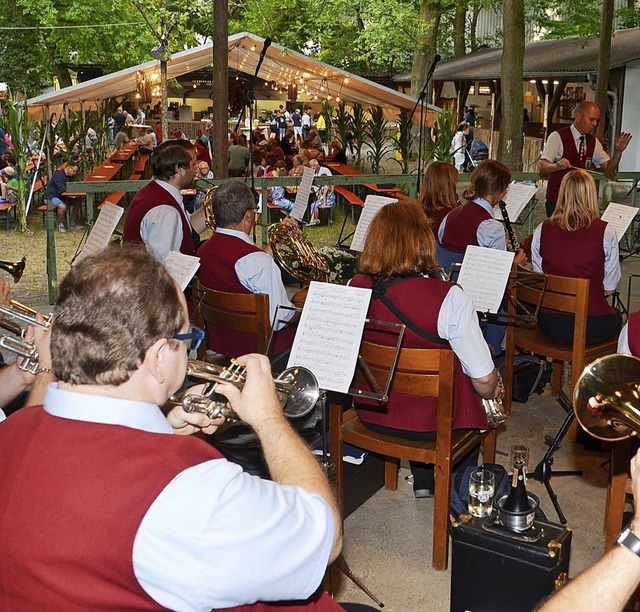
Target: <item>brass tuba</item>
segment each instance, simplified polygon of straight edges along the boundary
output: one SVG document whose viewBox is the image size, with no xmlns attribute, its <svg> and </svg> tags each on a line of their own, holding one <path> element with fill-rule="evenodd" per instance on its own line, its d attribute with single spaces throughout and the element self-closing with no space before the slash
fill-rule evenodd
<svg viewBox="0 0 640 612">
<path fill-rule="evenodd" d="M 315 281 L 327 282 L 329 275 L 329 266 L 327 261 L 315 248 L 307 236 L 297 228 L 289 227 L 278 223 L 270 226 L 268 230 L 268 242 L 272 250 L 274 258 L 280 266 L 295 278 L 304 283 Z"/>
<path fill-rule="evenodd" d="M 213 213 L 212 202 L 213 195 L 218 187 L 213 187 L 206 192 L 205 196 L 203 201 L 202 208 L 204 212 L 205 223 L 206 227 L 215 232 L 216 226 L 215 217 Z"/>
<path fill-rule="evenodd" d="M 11 274 L 14 280 L 14 283 L 17 283 L 21 278 L 25 268 L 26 262 L 26 257 L 23 257 L 20 261 L 12 263 L 10 262 L 0 261 L 0 268 Z"/>
<path fill-rule="evenodd" d="M 577 420 L 585 431 L 595 438 L 606 441 L 619 441 L 636 434 L 640 429 L 640 359 L 629 355 L 615 354 L 599 358 L 586 367 L 578 379 L 574 390 L 573 407 Z"/>
</svg>

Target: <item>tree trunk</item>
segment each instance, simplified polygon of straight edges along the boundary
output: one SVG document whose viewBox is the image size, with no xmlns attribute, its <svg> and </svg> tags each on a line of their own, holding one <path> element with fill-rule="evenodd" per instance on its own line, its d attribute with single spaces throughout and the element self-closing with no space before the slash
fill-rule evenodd
<svg viewBox="0 0 640 612">
<path fill-rule="evenodd" d="M 57 79 L 61 89 L 67 87 L 69 87 L 73 85 L 70 73 L 68 67 L 62 64 L 53 63 L 53 69 L 54 75 Z"/>
<path fill-rule="evenodd" d="M 214 7 L 213 62 L 213 105 L 214 109 L 213 118 L 213 170 L 216 178 L 226 178 L 228 174 L 228 162 L 227 158 L 228 142 L 228 90 L 229 86 L 228 79 L 228 0 L 216 0 Z"/>
<path fill-rule="evenodd" d="M 454 57 L 461 57 L 465 55 L 466 51 L 466 26 L 467 8 L 468 2 L 465 0 L 456 4 L 453 25 L 453 35 Z"/>
<path fill-rule="evenodd" d="M 435 56 L 438 32 L 441 16 L 444 10 L 439 0 L 421 0 L 419 10 L 419 32 L 416 38 L 416 48 L 413 59 L 411 75 L 411 96 L 418 98 L 425 82 L 429 68 Z"/>
<path fill-rule="evenodd" d="M 598 64 L 595 100 L 601 110 L 601 118 L 596 131 L 597 138 L 602 142 L 603 138 L 605 125 L 605 117 L 608 107 L 608 98 L 607 94 L 609 82 L 609 71 L 611 51 L 612 24 L 614 9 L 614 0 L 603 0 Z"/>
<path fill-rule="evenodd" d="M 504 42 L 501 71 L 502 75 L 502 116 L 497 159 L 514 171 L 522 171 L 523 127 L 523 71 L 525 36 L 524 0 L 503 0 L 503 18 Z"/>
</svg>

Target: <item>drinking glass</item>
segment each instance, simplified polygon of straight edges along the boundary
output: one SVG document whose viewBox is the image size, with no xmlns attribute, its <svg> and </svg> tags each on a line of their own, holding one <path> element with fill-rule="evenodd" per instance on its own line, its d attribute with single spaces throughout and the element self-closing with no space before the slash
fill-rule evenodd
<svg viewBox="0 0 640 612">
<path fill-rule="evenodd" d="M 480 467 L 471 472 L 469 483 L 469 495 L 468 510 L 471 515 L 477 517 L 485 517 L 492 513 L 493 505 L 493 500 L 495 488 L 495 477 L 492 471 L 484 467 Z"/>
</svg>

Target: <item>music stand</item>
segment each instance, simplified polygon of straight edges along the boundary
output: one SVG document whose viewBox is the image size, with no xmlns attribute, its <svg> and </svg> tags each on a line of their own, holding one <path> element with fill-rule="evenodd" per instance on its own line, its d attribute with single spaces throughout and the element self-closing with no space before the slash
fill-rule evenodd
<svg viewBox="0 0 640 612">
<path fill-rule="evenodd" d="M 378 383 L 364 360 L 358 354 L 357 363 L 362 369 L 373 391 L 368 392 L 350 387 L 347 394 L 354 396 L 365 397 L 382 401 L 386 401 L 401 347 L 405 328 L 404 324 L 368 319 L 364 323 L 398 330 L 395 352 L 393 363 L 383 389 Z M 322 427 L 321 432 L 322 445 L 321 466 L 329 480 L 334 466 L 330 463 L 329 449 L 329 436 L 328 425 L 329 419 L 327 399 L 327 389 L 320 389 L 319 403 L 321 410 Z M 342 552 L 334 562 L 335 567 L 339 570 L 375 602 L 381 609 L 385 604 L 379 600 L 362 582 L 351 570 Z M 278 305 L 274 317 L 271 333 L 268 344 L 267 354 L 271 345 L 276 323 L 283 321 L 278 312 L 282 310 L 301 312 L 300 308 Z M 334 458 L 334 461 L 341 461 L 342 457 Z M 331 578 L 329 571 L 329 583 Z"/>
</svg>

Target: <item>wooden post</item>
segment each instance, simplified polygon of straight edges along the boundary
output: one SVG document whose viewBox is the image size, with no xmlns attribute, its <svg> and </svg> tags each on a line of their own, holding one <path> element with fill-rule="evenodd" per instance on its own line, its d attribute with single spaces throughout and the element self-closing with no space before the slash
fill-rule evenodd
<svg viewBox="0 0 640 612">
<path fill-rule="evenodd" d="M 226 178 L 228 174 L 227 152 L 228 146 L 228 0 L 214 0 L 213 66 L 213 107 L 214 111 L 213 124 L 213 161 L 214 173 L 216 178 Z"/>
</svg>

